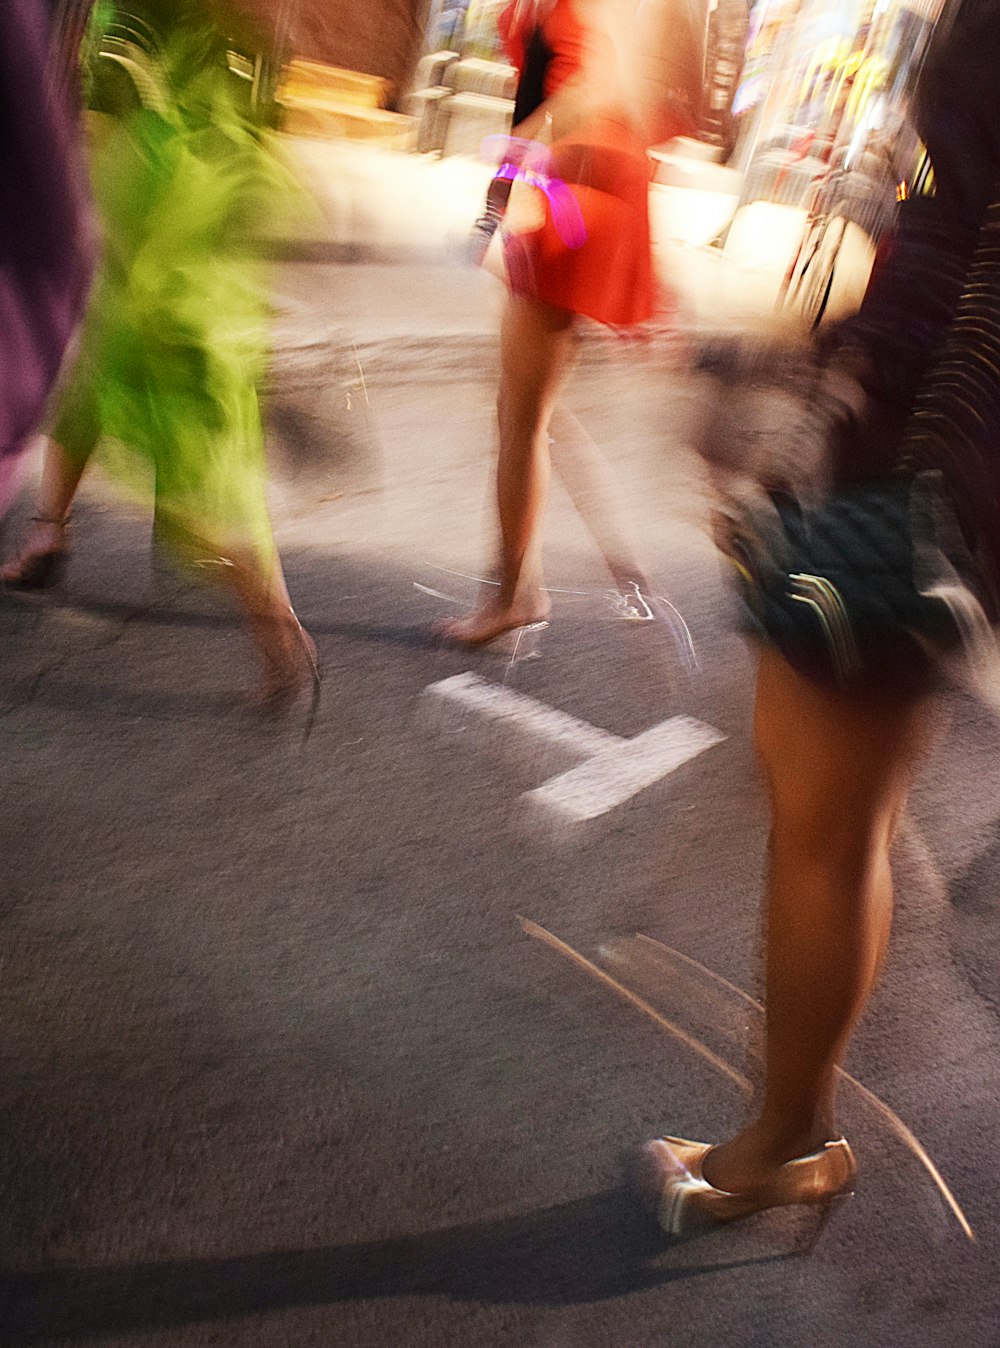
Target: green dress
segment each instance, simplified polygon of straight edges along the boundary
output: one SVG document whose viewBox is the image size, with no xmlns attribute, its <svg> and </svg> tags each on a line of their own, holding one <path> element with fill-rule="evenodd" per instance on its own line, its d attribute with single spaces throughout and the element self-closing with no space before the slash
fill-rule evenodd
<svg viewBox="0 0 1000 1348">
<path fill-rule="evenodd" d="M 146 104 L 103 119 L 91 147 L 91 177 L 103 231 L 103 258 L 81 340 L 80 353 L 58 407 L 52 435 L 72 457 L 83 461 L 97 449 L 106 468 L 128 486 L 154 482 L 158 519 L 178 547 L 225 555 L 235 550 L 269 564 L 275 553 L 266 504 L 263 435 L 257 390 L 266 355 L 267 311 L 260 265 L 247 245 L 253 222 L 272 199 L 290 191 L 290 180 L 240 111 L 218 33 L 191 4 L 181 0 L 149 63 Z M 113 11 L 100 5 L 92 18 L 87 47 L 93 63 Z"/>
</svg>

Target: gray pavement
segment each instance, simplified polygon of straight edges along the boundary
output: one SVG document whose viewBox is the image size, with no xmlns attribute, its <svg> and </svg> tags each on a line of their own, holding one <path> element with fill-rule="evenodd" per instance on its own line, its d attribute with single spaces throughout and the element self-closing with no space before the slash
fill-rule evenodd
<svg viewBox="0 0 1000 1348">
<path fill-rule="evenodd" d="M 291 590 L 325 660 L 323 703 L 307 743 L 298 724 L 260 724 L 236 700 L 253 671 L 233 615 L 149 556 L 149 520 L 94 477 L 80 502 L 69 582 L 55 601 L 2 601 L 3 899 L 0 1343 L 7 1345 L 479 1345 L 876 1345 L 998 1344 L 1000 940 L 995 912 L 1000 726 L 964 694 L 949 693 L 898 849 L 899 918 L 885 978 L 852 1050 L 849 1070 L 921 1139 L 978 1235 L 969 1242 L 926 1171 L 869 1097 L 846 1085 L 842 1118 L 863 1165 L 858 1193 L 808 1258 L 792 1252 L 808 1233 L 796 1213 L 776 1213 L 697 1241 L 663 1242 L 622 1190 L 623 1156 L 655 1132 L 717 1137 L 741 1118 L 746 1100 L 730 1072 L 757 1074 L 760 1016 L 710 974 L 757 995 L 765 812 L 748 742 L 752 657 L 734 631 L 731 601 L 703 528 L 706 488 L 687 443 L 703 392 L 679 370 L 666 335 L 641 350 L 595 338 L 584 344 L 567 400 L 610 454 L 641 556 L 692 625 L 701 669 L 687 682 L 658 631 L 613 618 L 604 568 L 560 487 L 553 490 L 546 553 L 555 617 L 539 658 L 517 663 L 435 647 L 427 624 L 474 597 L 487 549 L 495 344 L 491 287 L 438 259 L 413 267 L 289 264 L 277 278 L 284 331 L 271 393 L 275 519 Z M 586 824 L 556 830 L 532 814 L 524 796 L 562 770 L 548 746 L 488 732 L 473 712 L 447 722 L 428 714 L 428 689 L 468 672 L 625 740 L 681 715 L 714 727 L 725 739 Z M 699 1038 L 732 1069 L 724 1073 L 666 1030 L 664 1020 Z M 604 981 L 537 935 L 549 931 L 607 976 Z"/>
</svg>

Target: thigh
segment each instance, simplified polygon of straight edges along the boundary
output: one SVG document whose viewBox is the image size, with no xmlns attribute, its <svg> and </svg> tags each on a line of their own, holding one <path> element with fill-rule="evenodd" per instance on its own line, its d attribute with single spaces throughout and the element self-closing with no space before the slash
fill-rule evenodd
<svg viewBox="0 0 1000 1348">
<path fill-rule="evenodd" d="M 501 378 L 499 402 L 500 415 L 518 421 L 547 418 L 571 358 L 574 315 L 570 313 L 527 297 L 512 294 L 508 297 L 501 328 Z"/>
<path fill-rule="evenodd" d="M 806 678 L 771 649 L 764 650 L 758 671 L 754 739 L 774 808 L 785 821 L 797 820 L 826 838 L 894 820 L 905 798 L 912 771 L 926 736 L 929 719 L 930 686 L 927 681 L 891 682 L 856 691 L 846 691 Z"/>
</svg>

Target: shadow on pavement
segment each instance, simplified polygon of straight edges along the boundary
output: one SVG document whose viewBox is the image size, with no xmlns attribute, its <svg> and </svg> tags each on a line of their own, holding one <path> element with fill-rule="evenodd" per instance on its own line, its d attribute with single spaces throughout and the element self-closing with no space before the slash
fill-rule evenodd
<svg viewBox="0 0 1000 1348">
<path fill-rule="evenodd" d="M 175 604 L 130 604 L 78 595 L 69 603 L 63 603 L 58 608 L 54 602 L 45 601 L 50 613 L 58 613 L 59 609 L 91 615 L 114 622 L 141 624 L 151 627 L 189 629 L 231 629 L 238 633 L 242 625 L 240 616 L 219 599 L 212 608 L 185 607 Z M 373 621 L 342 621 L 313 619 L 303 610 L 301 616 L 314 636 L 335 636 L 414 649 L 430 649 L 442 644 L 432 633 L 430 620 L 416 624 L 390 624 Z M 0 611 L 11 613 L 22 612 L 34 617 L 44 616 L 45 610 L 37 600 L 26 601 L 15 598 L 0 605 Z M 210 595 L 203 602 L 213 602 Z"/>
<path fill-rule="evenodd" d="M 624 1190 L 614 1190 L 501 1220 L 455 1226 L 422 1235 L 311 1250 L 278 1251 L 221 1258 L 4 1275 L 0 1305 L 7 1348 L 55 1339 L 71 1341 L 130 1331 L 167 1329 L 201 1321 L 232 1319 L 296 1307 L 396 1296 L 434 1295 L 486 1303 L 569 1304 L 606 1300 L 681 1279 L 786 1257 L 773 1254 L 724 1263 L 657 1265 L 668 1246 Z"/>
</svg>

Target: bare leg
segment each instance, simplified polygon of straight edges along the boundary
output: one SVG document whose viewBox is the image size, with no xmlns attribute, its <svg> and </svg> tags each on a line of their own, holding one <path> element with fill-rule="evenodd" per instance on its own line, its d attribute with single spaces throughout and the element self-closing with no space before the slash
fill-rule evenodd
<svg viewBox="0 0 1000 1348">
<path fill-rule="evenodd" d="M 851 695 L 824 687 L 798 674 L 777 653 L 766 651 L 758 673 L 755 739 L 771 798 L 772 821 L 767 889 L 767 997 L 765 1090 L 760 1116 L 733 1140 L 709 1152 L 704 1176 L 718 1187 L 738 1192 L 759 1182 L 785 1161 L 807 1154 L 838 1135 L 834 1114 L 836 1070 L 844 1055 L 851 1030 L 870 995 L 886 948 L 892 913 L 890 845 L 922 737 L 925 697 L 899 686 Z"/>
<path fill-rule="evenodd" d="M 258 704 L 277 707 L 290 700 L 316 677 L 316 649 L 310 637 L 304 632 L 292 608 L 279 559 L 276 553 L 268 561 L 253 549 L 223 549 L 194 535 L 182 524 L 168 519 L 168 531 L 176 548 L 194 559 L 212 563 L 211 575 L 228 591 L 242 612 L 261 660 L 263 678 L 253 698 Z M 34 561 L 48 553 L 65 551 L 65 521 L 90 456 L 89 452 L 74 454 L 52 438 L 46 445 L 38 509 L 27 544 L 17 559 L 0 569 L 0 579 L 15 584 Z"/>
<path fill-rule="evenodd" d="M 63 554 L 66 550 L 65 527 L 71 505 L 90 454 L 74 455 L 51 438 L 46 444 L 37 513 L 32 521 L 28 536 L 17 558 L 0 568 L 0 579 L 9 584 L 18 584 L 41 559 L 52 554 Z"/>
<path fill-rule="evenodd" d="M 270 573 L 252 560 L 248 565 L 236 560 L 231 568 L 224 568 L 223 574 L 245 615 L 249 632 L 261 659 L 261 681 L 249 700 L 262 708 L 280 709 L 294 700 L 302 689 L 313 685 L 319 676 L 315 644 L 299 623 L 290 602 L 280 563 L 276 557 Z"/>
<path fill-rule="evenodd" d="M 448 638 L 477 645 L 520 625 L 547 617 L 549 603 L 541 588 L 540 536 L 550 474 L 548 427 L 558 389 L 569 360 L 573 315 L 523 296 L 509 296 L 501 330 L 501 375 L 498 405 L 499 448 L 497 466 L 497 498 L 500 532 L 500 585 L 467 620 L 448 620 L 439 629 Z"/>
<path fill-rule="evenodd" d="M 301 690 L 315 683 L 319 677 L 315 644 L 300 624 L 293 610 L 277 553 L 250 547 L 221 546 L 192 533 L 188 526 L 164 513 L 165 535 L 177 551 L 205 569 L 207 575 L 225 589 L 242 613 L 261 662 L 261 682 L 249 698 L 252 703 L 263 708 L 278 710 L 295 700 Z"/>
<path fill-rule="evenodd" d="M 648 591 L 648 583 L 632 549 L 618 482 L 607 460 L 581 423 L 563 404 L 553 410 L 550 423 L 552 438 L 551 450 L 554 466 L 576 509 L 597 545 L 616 583 L 636 582 L 644 591 Z"/>
<path fill-rule="evenodd" d="M 44 459 L 38 514 L 61 519 L 68 513 L 89 458 L 89 454 L 75 455 L 51 438 L 47 443 Z"/>
</svg>

